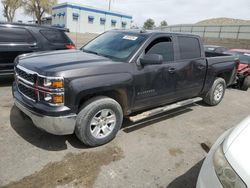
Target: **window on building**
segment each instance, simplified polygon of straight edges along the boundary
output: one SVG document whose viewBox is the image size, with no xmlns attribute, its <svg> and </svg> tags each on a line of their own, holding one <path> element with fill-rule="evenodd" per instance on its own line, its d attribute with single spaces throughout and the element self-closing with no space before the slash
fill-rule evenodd
<svg viewBox="0 0 250 188">
<path fill-rule="evenodd" d="M 106 19 L 104 18 L 100 18 L 100 25 L 105 25 Z"/>
<path fill-rule="evenodd" d="M 88 16 L 88 23 L 89 23 L 93 24 L 94 22 L 94 16 Z"/>
<path fill-rule="evenodd" d="M 111 21 L 111 25 L 112 27 L 116 27 L 116 25 L 117 21 L 112 19 Z"/>
<path fill-rule="evenodd" d="M 190 59 L 197 58 L 201 57 L 201 53 L 200 44 L 197 38 L 191 37 L 189 37 L 179 36 L 178 39 L 180 55 L 180 59 Z"/>
<path fill-rule="evenodd" d="M 145 53 L 146 54 L 157 54 L 162 55 L 164 62 L 174 61 L 174 56 L 173 43 L 171 39 L 172 38 L 166 37 L 162 37 L 160 38 L 159 38 L 150 43 L 148 47 L 146 48 Z"/>
<path fill-rule="evenodd" d="M 122 24 L 122 28 L 125 29 L 127 24 L 128 23 L 123 21 Z"/>
<path fill-rule="evenodd" d="M 78 13 L 74 13 L 72 14 L 73 18 L 73 21 L 78 21 L 79 15 Z"/>
</svg>

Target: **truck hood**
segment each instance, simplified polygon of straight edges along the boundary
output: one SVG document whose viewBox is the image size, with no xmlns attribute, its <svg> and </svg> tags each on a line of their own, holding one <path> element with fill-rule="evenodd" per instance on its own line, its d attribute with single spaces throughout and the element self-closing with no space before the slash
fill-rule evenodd
<svg viewBox="0 0 250 188">
<path fill-rule="evenodd" d="M 57 51 L 41 52 L 22 55 L 18 58 L 17 63 L 21 66 L 25 68 L 40 73 L 38 74 L 47 75 L 52 75 L 59 74 L 64 71 L 71 70 L 80 69 L 88 67 L 98 66 L 110 64 L 114 64 L 121 63 L 121 62 L 112 61 L 111 59 L 93 54 L 83 52 L 80 50 L 61 50 Z"/>
<path fill-rule="evenodd" d="M 248 186 L 250 185 L 250 178 L 249 180 L 250 172 L 250 162 L 249 164 L 250 154 L 249 146 L 250 140 L 250 115 L 249 117 L 242 121 L 230 134 L 225 140 L 223 144 L 223 149 L 225 153 L 225 155 L 228 161 L 233 168 L 239 175 Z"/>
</svg>

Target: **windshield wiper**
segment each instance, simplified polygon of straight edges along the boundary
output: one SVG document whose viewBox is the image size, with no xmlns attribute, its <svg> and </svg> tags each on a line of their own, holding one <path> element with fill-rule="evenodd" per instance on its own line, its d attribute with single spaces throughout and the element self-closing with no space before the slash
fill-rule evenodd
<svg viewBox="0 0 250 188">
<path fill-rule="evenodd" d="M 94 54 L 99 55 L 97 52 L 86 50 L 83 49 L 82 51 L 87 53 L 91 53 Z"/>
<path fill-rule="evenodd" d="M 87 53 L 91 53 L 96 55 L 101 56 L 112 59 L 114 57 L 107 55 L 96 52 L 83 49 L 82 51 Z"/>
</svg>

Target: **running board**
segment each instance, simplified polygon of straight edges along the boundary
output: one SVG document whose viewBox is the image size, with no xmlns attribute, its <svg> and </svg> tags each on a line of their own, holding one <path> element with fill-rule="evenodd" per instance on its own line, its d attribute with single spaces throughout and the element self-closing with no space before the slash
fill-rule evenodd
<svg viewBox="0 0 250 188">
<path fill-rule="evenodd" d="M 194 98 L 185 100 L 175 103 L 161 107 L 156 108 L 148 111 L 146 111 L 140 114 L 134 116 L 130 116 L 129 119 L 129 120 L 133 122 L 137 122 L 144 119 L 154 116 L 161 113 L 165 112 L 181 107 L 189 105 L 203 100 L 201 97 L 198 97 Z"/>
</svg>

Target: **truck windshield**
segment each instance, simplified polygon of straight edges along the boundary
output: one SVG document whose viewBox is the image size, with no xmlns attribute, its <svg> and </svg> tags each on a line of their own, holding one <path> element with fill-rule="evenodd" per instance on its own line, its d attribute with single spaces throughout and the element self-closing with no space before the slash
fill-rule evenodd
<svg viewBox="0 0 250 188">
<path fill-rule="evenodd" d="M 105 32 L 107 33 L 102 34 L 92 41 L 88 43 L 88 44 L 81 48 L 84 52 L 97 54 L 98 55 L 108 57 L 112 59 L 119 60 L 125 60 L 137 49 L 138 49 L 145 39 L 146 38 L 144 35 L 140 35 L 128 33 L 118 32 Z"/>
</svg>

